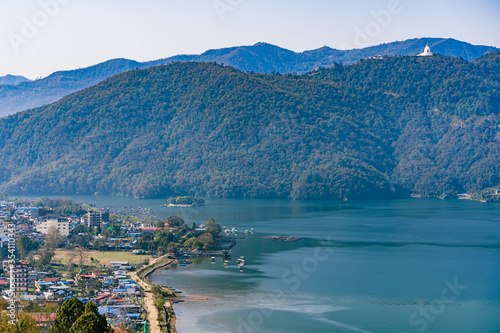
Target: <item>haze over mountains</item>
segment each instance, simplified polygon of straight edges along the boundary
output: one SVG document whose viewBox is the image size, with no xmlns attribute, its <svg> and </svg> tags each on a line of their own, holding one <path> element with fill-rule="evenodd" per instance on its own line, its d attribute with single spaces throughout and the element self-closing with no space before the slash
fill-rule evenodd
<svg viewBox="0 0 500 333">
<path fill-rule="evenodd" d="M 220 197 L 240 197 L 349 200 L 399 197 L 411 194 L 434 197 L 447 192 L 452 194 L 477 191 L 500 184 L 500 52 L 494 52 L 472 61 L 438 55 L 431 57 L 403 56 L 363 60 L 348 66 L 337 66 L 301 75 L 266 75 L 239 71 L 231 67 L 207 63 L 178 63 L 122 73 L 48 106 L 0 119 L 0 190 L 16 194 L 112 194 L 149 198 L 186 194 Z"/>
<path fill-rule="evenodd" d="M 16 79 L 9 77 L 0 77 L 0 116 L 5 116 L 21 111 L 52 103 L 67 95 L 96 84 L 112 76 L 129 70 L 147 68 L 179 61 L 213 62 L 222 63 L 244 71 L 252 71 L 258 73 L 303 73 L 311 71 L 319 67 L 329 67 L 337 63 L 347 65 L 362 59 L 377 55 L 414 55 L 421 52 L 427 43 L 432 47 L 432 51 L 444 55 L 461 58 L 471 61 L 487 53 L 498 50 L 494 47 L 484 46 L 477 46 L 451 39 L 427 38 L 421 38 L 369 47 L 364 49 L 345 50 L 337 50 L 325 47 L 314 50 L 298 53 L 265 43 L 259 43 L 252 46 L 242 46 L 208 51 L 200 55 L 180 55 L 169 58 L 143 63 L 125 59 L 114 59 L 86 68 L 68 71 L 56 72 L 45 78 L 33 81 L 20 77 Z"/>
<path fill-rule="evenodd" d="M 5 75 L 7 76 L 0 77 L 0 85 L 16 85 L 23 82 L 27 82 L 32 81 L 27 78 L 22 76 L 9 75 Z"/>
</svg>

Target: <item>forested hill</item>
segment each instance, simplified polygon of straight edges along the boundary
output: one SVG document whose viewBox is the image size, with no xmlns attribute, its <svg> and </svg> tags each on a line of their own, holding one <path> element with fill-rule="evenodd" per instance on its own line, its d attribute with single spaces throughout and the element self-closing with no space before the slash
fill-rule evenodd
<svg viewBox="0 0 500 333">
<path fill-rule="evenodd" d="M 448 38 L 419 38 L 379 45 L 360 49 L 344 50 L 339 50 L 326 47 L 299 53 L 266 43 L 259 43 L 249 46 L 241 46 L 211 50 L 199 55 L 180 55 L 148 62 L 140 62 L 124 59 L 114 59 L 90 67 L 74 70 L 56 72 L 42 79 L 24 82 L 7 78 L 0 78 L 0 117 L 5 116 L 29 109 L 52 103 L 67 95 L 96 84 L 116 74 L 135 69 L 142 69 L 174 62 L 185 62 L 189 61 L 222 63 L 244 71 L 269 74 L 273 72 L 302 74 L 320 67 L 329 67 L 337 63 L 348 64 L 377 55 L 415 55 L 422 52 L 426 44 L 430 45 L 433 52 L 449 56 L 458 57 L 471 61 L 489 52 L 498 51 L 496 47 L 477 45 L 472 45 L 468 43 Z"/>
<path fill-rule="evenodd" d="M 252 74 L 210 63 L 179 63 L 119 74 L 95 86 L 69 96 L 52 105 L 14 115 L 0 120 L 0 189 L 14 194 L 31 193 L 84 194 L 107 193 L 140 197 L 158 197 L 179 194 L 225 197 L 290 197 L 296 199 L 349 199 L 387 198 L 411 194 L 438 196 L 447 191 L 453 194 L 499 185 L 500 171 L 500 100 L 499 89 L 500 53 L 492 53 L 471 63 L 461 59 L 440 56 L 424 58 L 404 56 L 360 61 L 354 65 L 312 72 L 301 76 Z"/>
</svg>

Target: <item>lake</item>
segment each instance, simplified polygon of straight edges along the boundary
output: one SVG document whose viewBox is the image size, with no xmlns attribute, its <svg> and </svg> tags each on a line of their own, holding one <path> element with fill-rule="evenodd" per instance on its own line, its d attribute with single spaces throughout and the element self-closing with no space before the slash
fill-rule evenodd
<svg viewBox="0 0 500 333">
<path fill-rule="evenodd" d="M 181 290 L 186 297 L 205 297 L 209 300 L 187 300 L 174 306 L 178 319 L 177 326 L 179 333 L 202 332 L 261 332 L 266 333 L 293 332 L 437 332 L 500 332 L 500 205 L 457 200 L 417 199 L 359 202 L 303 202 L 284 200 L 247 200 L 209 199 L 205 207 L 183 208 L 160 207 L 166 200 L 142 200 L 112 197 L 72 197 L 76 200 L 117 207 L 126 206 L 152 208 L 161 219 L 175 214 L 183 217 L 187 223 L 205 223 L 211 216 L 220 224 L 238 230 L 237 243 L 232 249 L 233 259 L 227 268 L 218 257 L 213 264 L 209 259 L 196 259 L 191 265 L 155 272 L 152 282 Z M 297 242 L 278 242 L 263 238 L 272 235 L 303 237 Z M 240 272 L 234 260 L 245 256 L 246 267 Z M 256 229 L 254 234 L 244 234 L 251 228 Z"/>
</svg>

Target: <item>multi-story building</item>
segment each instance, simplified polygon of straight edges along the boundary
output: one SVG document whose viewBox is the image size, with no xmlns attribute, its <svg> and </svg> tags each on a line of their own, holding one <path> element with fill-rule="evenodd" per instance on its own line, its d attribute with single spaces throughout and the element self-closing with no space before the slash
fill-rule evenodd
<svg viewBox="0 0 500 333">
<path fill-rule="evenodd" d="M 11 235 L 12 235 L 13 231 L 16 236 L 17 236 L 18 232 L 18 228 L 14 226 L 13 222 L 11 221 L 0 221 L 0 238 L 12 238 L 8 236 Z"/>
<path fill-rule="evenodd" d="M 27 280 L 28 284 L 28 288 L 35 289 L 35 284 L 37 280 L 37 272 L 35 271 L 29 271 L 28 274 L 28 278 Z"/>
<path fill-rule="evenodd" d="M 59 232 L 61 236 L 65 236 L 65 237 L 69 236 L 70 228 L 70 223 L 68 220 L 64 219 L 48 219 L 46 220 L 41 222 L 36 225 L 36 231 L 45 234 L 47 234 L 49 230 L 51 227 L 55 227 Z"/>
<path fill-rule="evenodd" d="M 14 283 L 14 286 L 9 289 L 15 292 L 28 292 L 28 271 L 31 270 L 30 266 L 26 263 L 19 261 L 11 262 L 7 260 L 2 262 L 3 267 L 5 274 L 8 278 L 9 283 Z"/>
<path fill-rule="evenodd" d="M 96 228 L 100 227 L 100 226 L 102 222 L 102 213 L 98 212 L 88 211 L 86 217 L 86 224 L 88 228 L 96 229 Z"/>
<path fill-rule="evenodd" d="M 105 223 L 109 222 L 109 211 L 101 212 L 88 211 L 85 217 L 85 223 L 89 228 L 96 229 L 99 227 L 102 228 Z"/>
</svg>

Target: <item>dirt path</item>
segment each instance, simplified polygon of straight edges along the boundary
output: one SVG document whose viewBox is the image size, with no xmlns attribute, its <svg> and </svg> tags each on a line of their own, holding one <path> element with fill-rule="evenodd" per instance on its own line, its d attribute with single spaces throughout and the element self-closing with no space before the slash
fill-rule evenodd
<svg viewBox="0 0 500 333">
<path fill-rule="evenodd" d="M 154 301 L 154 297 L 153 293 L 149 292 L 144 292 L 144 306 L 147 313 L 147 319 L 149 324 L 149 328 L 151 333 L 161 333 L 158 320 L 157 321 L 158 316 L 158 312 L 155 306 Z M 150 291 L 151 286 L 143 281 L 137 276 L 136 272 L 131 272 L 130 277 L 145 291 Z"/>
<path fill-rule="evenodd" d="M 152 286 L 139 278 L 136 272 L 132 272 L 128 275 L 145 291 L 149 291 L 144 293 L 144 306 L 147 313 L 147 319 L 149 323 L 150 333 L 161 333 L 160 326 L 158 320 L 158 311 L 154 303 L 154 294 L 150 291 Z M 163 257 L 159 257 L 151 262 L 148 266 L 152 265 Z"/>
</svg>

